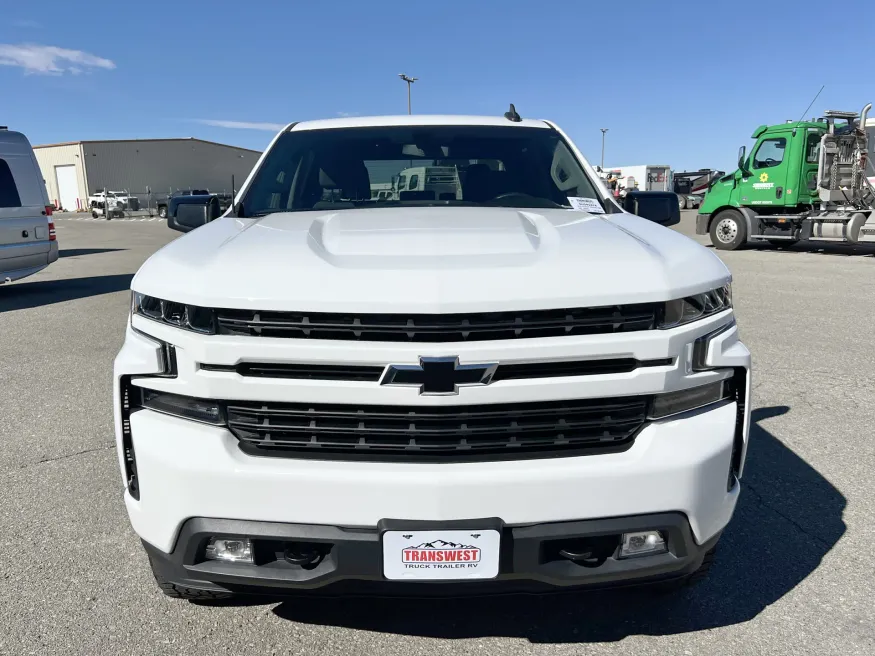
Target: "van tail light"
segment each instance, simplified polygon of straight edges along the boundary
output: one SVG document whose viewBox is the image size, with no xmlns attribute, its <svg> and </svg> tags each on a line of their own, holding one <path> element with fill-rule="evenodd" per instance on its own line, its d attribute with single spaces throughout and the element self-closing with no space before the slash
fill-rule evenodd
<svg viewBox="0 0 875 656">
<path fill-rule="evenodd" d="M 49 221 L 48 227 L 49 237 L 49 241 L 56 241 L 56 232 L 55 227 L 53 221 Z"/>
<path fill-rule="evenodd" d="M 54 206 L 50 205 L 46 206 L 45 207 L 45 215 L 50 217 L 51 216 L 52 216 L 54 210 Z"/>
</svg>

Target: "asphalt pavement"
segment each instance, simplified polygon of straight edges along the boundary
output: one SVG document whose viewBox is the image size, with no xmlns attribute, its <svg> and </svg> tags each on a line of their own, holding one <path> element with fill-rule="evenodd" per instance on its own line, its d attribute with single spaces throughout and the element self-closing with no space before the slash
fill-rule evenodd
<svg viewBox="0 0 875 656">
<path fill-rule="evenodd" d="M 723 538 L 711 577 L 701 586 L 672 598 L 629 591 L 448 601 L 341 599 L 202 605 L 165 598 L 154 585 L 144 552 L 131 529 L 124 509 L 112 425 L 111 363 L 122 342 L 132 275 L 149 255 L 176 236 L 160 221 L 80 221 L 66 215 L 56 220 L 61 258 L 42 273 L 0 289 L 0 654 L 398 654 L 634 654 L 638 655 L 759 654 L 875 654 L 875 409 L 875 290 L 875 249 L 756 248 L 719 254 L 733 271 L 738 324 L 754 358 L 753 430 L 739 508 Z M 680 231 L 692 235 L 695 214 L 685 211 Z"/>
</svg>

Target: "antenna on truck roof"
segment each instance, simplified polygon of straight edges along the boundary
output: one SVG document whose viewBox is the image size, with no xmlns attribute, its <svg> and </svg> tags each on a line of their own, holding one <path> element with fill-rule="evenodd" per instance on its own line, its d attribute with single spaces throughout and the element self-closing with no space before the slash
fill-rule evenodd
<svg viewBox="0 0 875 656">
<path fill-rule="evenodd" d="M 821 89 L 818 92 L 807 108 L 802 112 L 802 114 L 798 120 L 801 121 L 803 120 L 805 115 L 817 99 L 822 92 L 826 85 L 822 85 Z"/>
<path fill-rule="evenodd" d="M 509 120 L 513 122 L 521 122 L 521 117 L 516 111 L 513 103 L 511 103 L 508 112 L 505 112 L 504 117 Z"/>
</svg>

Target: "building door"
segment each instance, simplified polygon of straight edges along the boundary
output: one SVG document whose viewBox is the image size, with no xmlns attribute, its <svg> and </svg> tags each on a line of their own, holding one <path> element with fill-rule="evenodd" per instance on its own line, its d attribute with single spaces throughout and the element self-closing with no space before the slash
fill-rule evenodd
<svg viewBox="0 0 875 656">
<path fill-rule="evenodd" d="M 75 165 L 67 165 L 63 166 L 56 166 L 55 169 L 58 193 L 60 198 L 58 199 L 62 208 L 68 211 L 74 211 L 78 209 L 78 181 Z"/>
</svg>

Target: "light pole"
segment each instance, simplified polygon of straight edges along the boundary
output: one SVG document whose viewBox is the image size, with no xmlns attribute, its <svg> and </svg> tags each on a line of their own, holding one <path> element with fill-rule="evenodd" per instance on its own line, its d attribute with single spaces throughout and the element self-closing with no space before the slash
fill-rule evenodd
<svg viewBox="0 0 875 656">
<path fill-rule="evenodd" d="M 601 164 L 600 168 L 604 171 L 604 163 L 605 141 L 605 136 L 609 128 L 601 128 L 602 136 L 602 145 L 601 160 Z"/>
<path fill-rule="evenodd" d="M 407 83 L 407 88 L 408 92 L 407 96 L 408 102 L 408 112 L 409 116 L 412 113 L 411 108 L 411 86 L 418 78 L 414 77 L 410 77 L 403 73 L 399 73 L 399 77 Z"/>
</svg>

